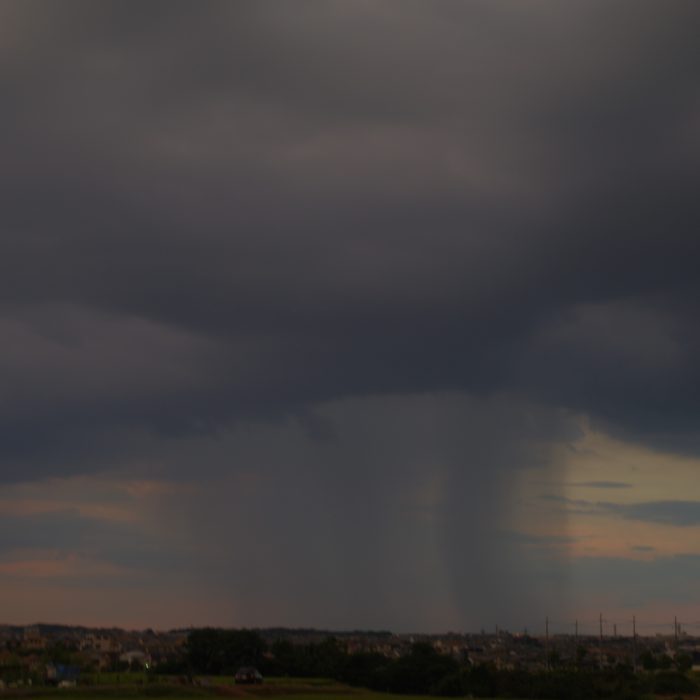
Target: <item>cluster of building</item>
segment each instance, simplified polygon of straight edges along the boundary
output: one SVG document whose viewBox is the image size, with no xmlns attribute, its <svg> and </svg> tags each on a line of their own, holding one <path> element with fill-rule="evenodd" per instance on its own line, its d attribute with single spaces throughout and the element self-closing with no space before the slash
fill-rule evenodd
<svg viewBox="0 0 700 700">
<path fill-rule="evenodd" d="M 700 668 L 700 638 L 659 634 L 654 636 L 610 636 L 561 634 L 550 636 L 531 636 L 527 634 L 513 634 L 504 631 L 492 634 L 441 636 L 432 640 L 433 646 L 438 650 L 474 664 L 491 664 L 500 669 L 544 670 L 559 667 L 586 669 L 611 668 L 625 666 L 633 669 L 660 668 L 666 663 L 673 666 L 682 658 L 692 667 Z"/>
<path fill-rule="evenodd" d="M 503 630 L 492 633 L 396 634 L 389 632 L 334 632 L 311 630 L 272 629 L 259 631 L 268 642 L 284 639 L 295 644 L 318 643 L 332 635 L 350 653 L 377 653 L 390 658 L 398 658 L 407 654 L 415 643 L 428 643 L 441 653 L 452 656 L 459 661 L 474 664 L 490 664 L 500 669 L 511 670 L 521 669 L 534 671 L 561 666 L 582 668 L 609 668 L 622 665 L 640 669 L 650 662 L 660 666 L 669 661 L 674 664 L 682 655 L 695 670 L 700 670 L 700 639 L 684 632 L 670 635 L 636 636 L 566 634 L 533 636 L 526 633 L 511 633 Z"/>
<path fill-rule="evenodd" d="M 94 629 L 57 625 L 34 625 L 26 627 L 2 625 L 0 629 L 0 684 L 8 685 L 26 683 L 39 680 L 59 683 L 76 681 L 77 671 L 97 673 L 109 671 L 143 670 L 183 656 L 188 631 L 156 632 L 152 630 L 138 631 L 128 631 L 120 629 Z"/>
<path fill-rule="evenodd" d="M 646 636 L 589 636 L 569 635 L 535 636 L 498 631 L 494 633 L 465 634 L 453 633 L 427 635 L 369 631 L 337 632 L 302 629 L 275 628 L 256 630 L 270 647 L 280 639 L 296 645 L 320 643 L 332 636 L 349 654 L 377 653 L 389 658 L 399 658 L 410 652 L 415 643 L 430 644 L 437 651 L 473 665 L 490 664 L 500 669 L 542 670 L 559 666 L 585 668 L 608 668 L 622 665 L 639 668 L 677 664 L 682 657 L 685 667 L 700 670 L 700 638 L 685 634 Z M 119 629 L 95 629 L 56 625 L 37 625 L 26 627 L 0 625 L 0 685 L 27 683 L 33 678 L 56 683 L 74 682 L 78 669 L 83 673 L 153 669 L 184 660 L 189 630 L 153 631 L 130 631 Z"/>
</svg>

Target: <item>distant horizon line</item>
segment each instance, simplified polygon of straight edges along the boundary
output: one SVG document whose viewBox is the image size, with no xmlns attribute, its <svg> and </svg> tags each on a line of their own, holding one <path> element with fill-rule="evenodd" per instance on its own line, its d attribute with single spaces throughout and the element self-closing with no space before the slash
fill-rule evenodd
<svg viewBox="0 0 700 700">
<path fill-rule="evenodd" d="M 388 629 L 357 628 L 340 629 L 276 625 L 268 626 L 251 626 L 247 625 L 233 626 L 208 624 L 157 628 L 150 626 L 140 628 L 115 625 L 94 625 L 52 622 L 12 623 L 0 621 L 0 629 L 13 628 L 24 629 L 37 628 L 61 628 L 92 631 L 114 631 L 136 633 L 152 632 L 157 633 L 175 633 L 206 629 L 227 630 L 246 630 L 260 632 L 280 632 L 316 634 L 324 634 L 328 636 L 347 636 L 359 634 L 377 636 L 409 637 L 413 636 L 426 637 L 470 636 L 497 637 L 501 635 L 516 637 L 544 638 L 565 637 L 585 639 L 590 638 L 618 639 L 631 638 L 635 635 L 623 633 L 568 632 L 552 631 L 530 632 L 527 627 L 520 631 L 513 631 L 505 627 L 497 626 L 494 630 L 463 631 L 449 630 L 441 632 L 395 632 Z M 700 637 L 700 633 L 694 634 L 687 632 L 681 622 L 677 634 L 674 630 L 643 633 L 639 631 L 635 633 L 637 638 L 660 637 L 678 637 L 693 638 Z M 650 627 L 663 628 L 668 626 L 664 623 L 637 623 L 642 627 Z"/>
</svg>

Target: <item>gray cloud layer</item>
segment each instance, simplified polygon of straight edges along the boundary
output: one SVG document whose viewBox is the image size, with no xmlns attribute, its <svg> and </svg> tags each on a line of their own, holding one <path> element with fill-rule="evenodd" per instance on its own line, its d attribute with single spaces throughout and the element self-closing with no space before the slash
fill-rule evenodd
<svg viewBox="0 0 700 700">
<path fill-rule="evenodd" d="M 513 398 L 501 438 L 463 443 L 468 410 L 443 439 L 463 456 L 448 460 L 455 488 L 446 512 L 455 553 L 465 526 L 458 495 L 481 473 L 485 504 L 503 500 L 490 476 L 537 458 L 525 445 L 568 434 L 559 409 L 584 412 L 605 429 L 676 450 L 698 451 L 698 247 L 698 88 L 700 7 L 694 2 L 545 3 L 455 2 L 141 3 L 11 0 L 0 7 L 0 83 L 5 109 L 0 110 L 0 384 L 0 478 L 13 481 L 66 473 L 168 463 L 165 471 L 187 471 L 177 454 L 262 420 L 281 427 L 293 415 L 317 441 L 332 440 L 338 424 L 319 418 L 318 405 L 367 397 L 459 394 Z M 485 436 L 497 435 L 504 413 L 489 409 Z M 400 460 L 402 435 L 396 433 L 389 464 Z M 467 565 L 455 565 L 455 581 L 468 579 Z M 339 483 L 358 466 L 336 467 Z M 530 405 L 538 427 L 522 427 Z M 223 458 L 216 470 L 237 468 Z"/>
<path fill-rule="evenodd" d="M 579 499 L 573 499 L 557 495 L 547 494 L 542 497 L 545 500 L 564 504 L 576 513 L 593 515 L 612 514 L 626 519 L 682 527 L 700 525 L 700 501 L 684 500 L 670 500 L 644 501 L 636 503 L 620 503 Z"/>
<path fill-rule="evenodd" d="M 304 3 L 286 9 L 258 3 L 148 3 L 137 11 L 117 3 L 66 2 L 55 6 L 17 1 L 3 6 L 3 129 L 1 283 L 3 307 L 3 444 L 10 455 L 57 440 L 58 425 L 84 421 L 91 434 L 119 425 L 179 432 L 207 428 L 234 417 L 282 414 L 314 401 L 372 393 L 453 389 L 482 393 L 505 389 L 581 410 L 651 440 L 681 434 L 693 443 L 698 415 L 696 305 L 697 203 L 697 6 L 693 3 L 586 3 L 560 9 L 535 3 L 516 9 L 505 3 L 384 4 Z"/>
</svg>

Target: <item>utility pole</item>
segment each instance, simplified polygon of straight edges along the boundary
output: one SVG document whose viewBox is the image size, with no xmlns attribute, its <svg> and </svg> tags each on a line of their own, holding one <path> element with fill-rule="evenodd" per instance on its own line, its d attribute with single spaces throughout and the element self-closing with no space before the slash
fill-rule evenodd
<svg viewBox="0 0 700 700">
<path fill-rule="evenodd" d="M 600 613 L 599 618 L 599 665 L 602 670 L 603 667 L 603 622 L 602 613 Z"/>
<path fill-rule="evenodd" d="M 617 626 L 615 622 L 613 625 L 613 634 L 614 638 L 617 638 Z"/>
<path fill-rule="evenodd" d="M 578 649 L 579 651 L 578 638 L 578 621 L 576 618 L 575 623 L 575 641 L 574 656 L 576 668 L 578 668 L 579 664 L 579 656 Z"/>
<path fill-rule="evenodd" d="M 550 668 L 549 641 L 549 620 L 546 616 L 545 623 L 545 655 L 546 653 L 545 667 L 548 672 Z"/>
<path fill-rule="evenodd" d="M 633 622 L 632 620 L 633 628 L 633 670 L 635 674 L 637 671 L 637 648 L 636 644 L 637 640 L 636 629 L 636 616 L 633 616 Z"/>
<path fill-rule="evenodd" d="M 677 618 L 678 617 L 674 616 L 674 637 L 675 645 L 677 648 L 678 644 L 678 625 Z"/>
</svg>

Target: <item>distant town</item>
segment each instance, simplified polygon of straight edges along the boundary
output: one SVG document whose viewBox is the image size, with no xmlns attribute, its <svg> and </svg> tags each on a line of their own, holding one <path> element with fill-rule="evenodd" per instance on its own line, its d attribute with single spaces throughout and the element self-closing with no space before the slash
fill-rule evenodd
<svg viewBox="0 0 700 700">
<path fill-rule="evenodd" d="M 647 671 L 657 669 L 700 670 L 700 638 L 676 629 L 674 634 L 647 636 L 619 636 L 558 634 L 535 636 L 501 630 L 489 633 L 397 634 L 386 631 L 330 631 L 311 629 L 269 628 L 250 630 L 263 642 L 261 655 L 268 667 L 274 668 L 275 657 L 282 649 L 310 647 L 330 642 L 345 655 L 379 655 L 388 659 L 402 659 L 418 645 L 429 646 L 440 655 L 450 657 L 461 664 L 487 665 L 500 670 L 542 671 L 559 668 L 606 669 L 625 667 Z M 153 673 L 187 672 L 188 641 L 193 630 L 187 629 L 130 631 L 116 628 L 93 628 L 48 624 L 35 624 L 30 626 L 0 625 L 0 683 L 4 686 L 41 681 L 59 668 L 64 669 L 64 681 L 71 682 L 80 674 L 145 671 Z"/>
</svg>

